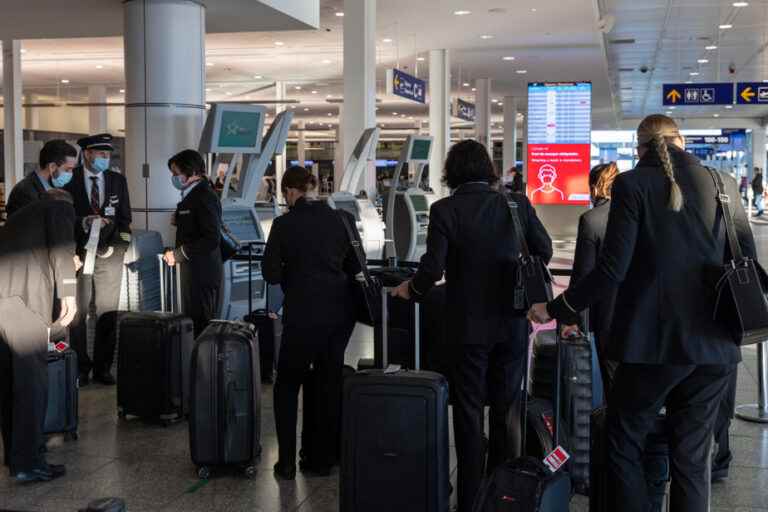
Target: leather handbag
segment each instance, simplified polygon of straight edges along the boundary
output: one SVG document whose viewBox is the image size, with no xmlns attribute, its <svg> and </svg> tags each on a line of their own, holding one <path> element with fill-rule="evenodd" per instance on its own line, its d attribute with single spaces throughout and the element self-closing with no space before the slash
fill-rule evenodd
<svg viewBox="0 0 768 512">
<path fill-rule="evenodd" d="M 517 205 L 513 200 L 508 202 L 516 237 L 520 244 L 521 250 L 519 255 L 513 263 L 512 274 L 513 278 L 512 287 L 514 291 L 513 308 L 518 311 L 527 311 L 533 304 L 550 302 L 553 298 L 552 283 L 552 277 L 545 263 L 539 256 L 531 254 L 526 239 L 517 209 Z"/>
<path fill-rule="evenodd" d="M 714 310 L 714 319 L 728 328 L 733 335 L 735 342 L 740 346 L 754 344 L 768 340 L 768 304 L 765 293 L 768 276 L 759 263 L 743 255 L 736 231 L 730 207 L 730 198 L 726 193 L 720 175 L 712 169 L 708 169 L 713 179 L 717 193 L 717 200 L 722 213 L 725 226 L 727 243 L 731 259 L 717 270 L 719 276 L 715 285 L 716 300 Z"/>
<path fill-rule="evenodd" d="M 356 315 L 356 321 L 372 327 L 381 323 L 382 307 L 382 287 L 381 282 L 369 273 L 366 258 L 362 250 L 361 244 L 356 234 L 356 228 L 351 225 L 349 220 L 342 211 L 337 213 L 347 235 L 348 240 L 361 270 L 353 279 L 356 295 L 355 302 L 357 306 Z"/>
<path fill-rule="evenodd" d="M 228 226 L 222 222 L 220 229 L 220 248 L 222 260 L 224 262 L 230 259 L 239 252 L 241 245 L 240 241 L 232 233 Z"/>
</svg>

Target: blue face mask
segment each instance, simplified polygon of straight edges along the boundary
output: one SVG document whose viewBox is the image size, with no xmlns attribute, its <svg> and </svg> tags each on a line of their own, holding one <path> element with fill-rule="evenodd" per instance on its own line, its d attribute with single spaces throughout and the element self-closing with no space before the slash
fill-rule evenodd
<svg viewBox="0 0 768 512">
<path fill-rule="evenodd" d="M 110 159 L 108 158 L 95 158 L 91 164 L 90 170 L 95 173 L 100 173 L 105 171 L 109 169 Z"/>
<path fill-rule="evenodd" d="M 173 175 L 171 178 L 172 185 L 177 189 L 181 191 L 182 191 L 187 187 L 188 183 L 184 180 L 184 176 L 180 175 Z"/>
<path fill-rule="evenodd" d="M 52 183 L 55 188 L 62 188 L 68 184 L 71 180 L 73 176 L 73 172 L 67 172 L 62 170 L 58 170 L 58 175 L 52 178 Z"/>
</svg>

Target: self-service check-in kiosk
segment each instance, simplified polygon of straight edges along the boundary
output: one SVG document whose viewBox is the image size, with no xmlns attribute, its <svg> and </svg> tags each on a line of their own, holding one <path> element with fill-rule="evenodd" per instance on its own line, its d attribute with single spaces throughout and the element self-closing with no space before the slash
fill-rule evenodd
<svg viewBox="0 0 768 512">
<path fill-rule="evenodd" d="M 255 204 L 262 177 L 274 154 L 283 151 L 293 113 L 285 112 L 277 116 L 267 134 L 263 136 L 264 121 L 266 116 L 266 107 L 242 104 L 213 104 L 206 121 L 199 149 L 201 153 L 215 154 L 213 169 L 218 168 L 219 162 L 228 161 L 221 201 L 222 205 L 223 222 L 242 244 L 265 242 L 265 236 Z M 240 319 L 248 313 L 249 275 L 252 281 L 250 286 L 253 309 L 265 308 L 266 301 L 266 286 L 263 280 L 260 262 L 249 263 L 245 261 L 231 260 L 225 263 L 221 305 L 219 317 L 226 319 Z M 263 246 L 255 245 L 252 254 L 256 256 L 263 254 Z"/>
<path fill-rule="evenodd" d="M 332 194 L 328 199 L 328 203 L 332 208 L 347 211 L 355 217 L 357 226 L 368 259 L 378 259 L 383 257 L 385 228 L 377 209 L 372 200 L 358 193 L 364 188 L 363 180 L 368 167 L 376 158 L 376 153 L 380 132 L 380 128 L 369 128 L 364 131 L 346 165 L 339 191 Z"/>
<path fill-rule="evenodd" d="M 426 240 L 429 221 L 429 203 L 427 193 L 419 187 L 424 169 L 429 162 L 433 140 L 430 136 L 410 135 L 406 140 L 393 176 L 392 185 L 385 197 L 385 217 L 387 246 L 386 257 L 395 256 L 402 261 L 418 261 L 426 250 Z"/>
</svg>

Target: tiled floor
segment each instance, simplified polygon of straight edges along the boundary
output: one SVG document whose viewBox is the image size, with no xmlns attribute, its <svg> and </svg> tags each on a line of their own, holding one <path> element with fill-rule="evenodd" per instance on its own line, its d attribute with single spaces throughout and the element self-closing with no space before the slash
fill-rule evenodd
<svg viewBox="0 0 768 512">
<path fill-rule="evenodd" d="M 3 472 L 0 476 L 0 508 L 21 511 L 75 511 L 93 499 L 106 496 L 119 496 L 127 500 L 129 512 L 154 511 L 206 512 L 210 511 L 249 512 L 297 511 L 302 512 L 334 512 L 338 510 L 338 479 L 335 473 L 329 478 L 304 478 L 300 473 L 294 483 L 277 482 L 270 471 L 277 457 L 271 387 L 263 389 L 263 455 L 256 478 L 250 481 L 235 475 L 217 477 L 204 484 L 198 480 L 189 456 L 187 426 L 183 423 L 166 428 L 134 422 L 121 422 L 116 417 L 115 390 L 93 385 L 81 390 L 81 409 L 80 438 L 77 442 L 66 442 L 52 449 L 50 461 L 67 463 L 68 475 L 54 482 L 29 486 L 18 485 Z M 768 511 L 768 427 L 735 420 L 732 429 L 732 446 L 735 456 L 730 479 L 713 487 L 713 511 L 722 512 Z M 744 350 L 744 362 L 740 367 L 737 403 L 748 403 L 757 400 L 756 355 L 753 347 Z M 356 331 L 347 354 L 348 362 L 353 363 L 360 357 L 371 357 L 371 331 L 361 328 Z M 755 226 L 762 251 L 768 255 L 768 227 Z M 587 501 L 581 497 L 575 497 L 571 507 L 571 511 L 587 511 Z M 455 461 L 452 453 L 451 466 L 455 476 Z"/>
</svg>

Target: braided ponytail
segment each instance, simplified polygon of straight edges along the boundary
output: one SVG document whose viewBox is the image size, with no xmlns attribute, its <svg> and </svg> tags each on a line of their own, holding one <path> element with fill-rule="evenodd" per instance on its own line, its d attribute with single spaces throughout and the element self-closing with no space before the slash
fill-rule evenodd
<svg viewBox="0 0 768 512">
<path fill-rule="evenodd" d="M 670 192 L 668 200 L 668 206 L 670 210 L 678 212 L 682 209 L 684 202 L 683 193 L 676 179 L 675 172 L 668 146 L 668 139 L 681 137 L 676 123 L 671 118 L 661 115 L 652 115 L 645 118 L 638 128 L 638 144 L 655 150 L 661 161 L 663 171 L 670 183 Z"/>
</svg>

